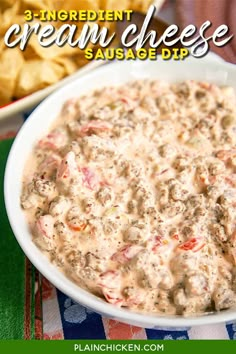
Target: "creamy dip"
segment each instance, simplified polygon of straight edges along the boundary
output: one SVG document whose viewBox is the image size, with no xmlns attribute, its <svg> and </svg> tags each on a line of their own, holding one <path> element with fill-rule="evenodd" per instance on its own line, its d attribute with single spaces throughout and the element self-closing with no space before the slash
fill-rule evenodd
<svg viewBox="0 0 236 354">
<path fill-rule="evenodd" d="M 67 276 L 85 289 L 115 305 L 143 312 L 188 315 L 230 308 L 236 304 L 236 100 L 233 88 L 216 86 L 205 82 L 190 81 L 174 84 L 158 81 L 144 80 L 134 82 L 118 87 L 107 87 L 79 98 L 74 98 L 65 103 L 59 117 L 49 133 L 37 143 L 25 169 L 21 202 L 26 214 L 34 241 Z"/>
</svg>

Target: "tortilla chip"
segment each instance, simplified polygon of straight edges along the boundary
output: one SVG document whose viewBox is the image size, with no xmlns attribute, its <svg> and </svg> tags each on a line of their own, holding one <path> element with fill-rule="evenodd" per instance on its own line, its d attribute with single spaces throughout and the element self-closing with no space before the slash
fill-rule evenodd
<svg viewBox="0 0 236 354">
<path fill-rule="evenodd" d="M 25 62 L 20 73 L 17 85 L 14 96 L 18 98 L 22 97 L 44 88 L 59 81 L 65 74 L 65 70 L 58 64 L 54 62 L 45 60 L 30 60 Z"/>
<path fill-rule="evenodd" d="M 36 53 L 39 58 L 46 59 L 53 59 L 59 56 L 70 56 L 74 54 L 74 52 L 75 48 L 73 48 L 67 44 L 63 47 L 59 47 L 55 44 L 49 47 L 43 47 L 40 45 L 36 36 L 32 36 L 28 44 L 28 48 L 29 46 L 33 52 Z"/>
<path fill-rule="evenodd" d="M 76 56 L 75 58 L 74 56 L 74 59 L 76 63 L 78 68 L 80 68 L 89 63 L 90 62 L 89 60 L 85 58 L 84 52 L 80 53 L 82 54 Z"/>
<path fill-rule="evenodd" d="M 62 57 L 58 57 L 54 59 L 54 62 L 58 63 L 60 65 L 64 68 L 66 75 L 70 75 L 76 71 L 78 67 L 74 59 L 72 58 Z"/>
<path fill-rule="evenodd" d="M 5 105 L 11 102 L 12 100 L 12 98 L 7 96 L 5 96 L 5 92 L 6 93 L 3 87 L 0 86 L 0 107 Z"/>
<path fill-rule="evenodd" d="M 0 10 L 4 11 L 5 10 L 8 8 L 13 6 L 14 5 L 16 1 L 14 0 L 1 0 L 0 6 Z"/>
<path fill-rule="evenodd" d="M 6 47 L 2 38 L 0 38 L 0 56 L 5 48 L 6 50 Z"/>
<path fill-rule="evenodd" d="M 56 0 L 55 2 L 54 0 L 54 4 L 56 8 L 57 9 L 72 10 L 76 10 L 78 11 L 83 9 L 84 10 L 95 10 L 95 11 L 99 10 L 99 0 L 65 0 L 67 1 L 61 0 Z"/>
<path fill-rule="evenodd" d="M 67 10 L 93 10 L 98 11 L 99 9 L 122 10 L 130 8 L 145 11 L 152 1 L 147 0 L 141 1 L 122 0 L 118 1 L 114 0 L 20 0 L 0 0 L 0 66 L 1 70 L 0 79 L 0 88 L 1 102 L 7 102 L 15 96 L 22 97 L 52 84 L 58 81 L 66 75 L 72 74 L 79 68 L 88 63 L 84 56 L 84 52 L 77 47 L 73 48 L 67 44 L 61 48 L 56 45 L 45 48 L 39 44 L 37 35 L 33 34 L 30 39 L 26 48 L 22 53 L 18 48 L 12 48 L 8 50 L 4 44 L 3 37 L 12 24 L 18 23 L 21 27 L 25 23 L 24 12 L 27 9 L 37 10 L 41 9 L 58 10 L 62 9 Z M 115 23 L 109 22 L 100 22 L 101 27 L 105 25 L 113 32 Z M 85 22 L 78 22 L 78 33 L 75 37 L 79 38 L 81 29 Z M 57 28 L 61 26 L 63 22 L 57 21 L 52 23 Z M 41 29 L 50 23 L 45 22 L 41 22 Z M 34 20 L 30 22 L 31 26 L 39 20 Z M 89 43 L 87 47 L 97 48 Z M 95 23 L 90 23 L 91 27 Z M 9 65 L 9 67 L 4 66 Z"/>
<path fill-rule="evenodd" d="M 22 0 L 22 5 L 26 5 L 27 7 L 28 8 L 48 10 L 47 9 L 53 10 L 55 8 L 54 6 L 54 2 L 56 1 L 50 0 Z"/>
<path fill-rule="evenodd" d="M 22 18 L 20 18 L 17 16 L 20 6 L 19 2 L 15 2 L 15 4 L 11 7 L 5 10 L 1 15 L 0 21 L 1 19 L 0 28 L 0 35 L 3 35 L 3 37 L 8 29 L 9 29 L 11 25 L 17 23 L 21 24 L 24 20 L 23 16 L 19 16 Z M 20 20 L 20 23 L 19 22 Z"/>
<path fill-rule="evenodd" d="M 24 64 L 24 59 L 21 51 L 16 48 L 14 49 L 7 49 L 2 52 L 0 59 L 1 66 L 0 75 L 0 80 L 1 96 L 9 99 L 13 97 L 17 79 L 20 71 Z"/>
</svg>

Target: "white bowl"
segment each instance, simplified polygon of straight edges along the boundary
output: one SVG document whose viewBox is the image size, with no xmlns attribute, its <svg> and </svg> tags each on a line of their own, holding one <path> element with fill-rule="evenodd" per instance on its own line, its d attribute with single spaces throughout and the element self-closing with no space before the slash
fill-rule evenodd
<svg viewBox="0 0 236 354">
<path fill-rule="evenodd" d="M 109 304 L 79 287 L 71 281 L 53 265 L 49 261 L 45 255 L 38 249 L 32 241 L 24 213 L 20 206 L 20 199 L 23 169 L 36 141 L 47 132 L 51 124 L 59 113 L 63 103 L 70 98 L 107 85 L 115 85 L 124 84 L 131 80 L 148 78 L 155 79 L 164 79 L 170 81 L 179 81 L 187 79 L 200 80 L 207 80 L 214 83 L 233 86 L 236 90 L 236 69 L 234 65 L 223 62 L 192 59 L 188 59 L 184 61 L 163 61 L 158 59 L 157 61 L 118 62 L 103 66 L 84 76 L 70 83 L 53 94 L 40 104 L 23 126 L 16 138 L 10 152 L 7 163 L 5 175 L 5 202 L 10 224 L 18 242 L 26 255 L 39 271 L 60 290 L 81 304 L 105 316 L 127 323 L 148 328 L 172 327 L 178 328 L 236 320 L 236 310 L 232 309 L 223 312 L 193 317 L 150 315 L 135 313 L 125 309 L 121 309 Z"/>
</svg>

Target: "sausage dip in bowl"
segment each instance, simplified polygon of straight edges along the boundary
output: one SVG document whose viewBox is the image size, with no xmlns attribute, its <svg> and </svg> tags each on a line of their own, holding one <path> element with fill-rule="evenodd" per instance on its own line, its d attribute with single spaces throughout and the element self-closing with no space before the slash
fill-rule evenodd
<svg viewBox="0 0 236 354">
<path fill-rule="evenodd" d="M 132 324 L 149 328 L 164 326 L 181 327 L 227 321 L 236 319 L 235 210 L 236 181 L 235 88 L 236 70 L 233 65 L 202 60 L 190 59 L 183 62 L 130 62 L 114 63 L 103 67 L 66 86 L 46 99 L 33 113 L 16 138 L 9 156 L 5 177 L 5 200 L 10 223 L 20 245 L 33 264 L 57 287 L 78 302 L 104 315 Z"/>
</svg>

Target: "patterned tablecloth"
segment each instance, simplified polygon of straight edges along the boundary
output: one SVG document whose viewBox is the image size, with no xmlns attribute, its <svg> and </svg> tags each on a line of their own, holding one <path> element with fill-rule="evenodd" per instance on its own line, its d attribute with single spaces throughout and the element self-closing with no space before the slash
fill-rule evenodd
<svg viewBox="0 0 236 354">
<path fill-rule="evenodd" d="M 221 324 L 209 326 L 203 326 L 172 331 L 164 330 L 153 330 L 140 328 L 120 323 L 108 318 L 103 318 L 99 315 L 83 307 L 58 290 L 36 271 L 34 273 L 32 266 L 26 262 L 26 272 L 32 272 L 35 285 L 34 303 L 35 338 L 42 339 L 108 339 L 157 339 L 176 340 L 199 339 L 236 339 L 236 324 Z M 0 140 L 6 139 L 15 136 L 16 132 L 27 118 L 30 112 L 24 112 L 16 115 L 5 121 L 0 121 Z M 161 11 L 161 16 L 166 20 L 173 21 L 173 1 L 168 1 Z M 24 324 L 25 328 L 24 338 L 30 338 L 28 324 Z M 1 302 L 1 291 L 0 293 L 0 304 Z"/>
<path fill-rule="evenodd" d="M 184 330 L 173 331 L 145 329 L 124 324 L 115 321 L 107 318 L 103 318 L 99 315 L 89 311 L 69 298 L 65 295 L 56 289 L 44 279 L 43 282 L 43 317 L 44 339 L 106 339 L 157 339 L 176 340 L 199 339 L 236 339 L 236 324 L 207 326 L 203 326 L 191 328 Z"/>
</svg>

